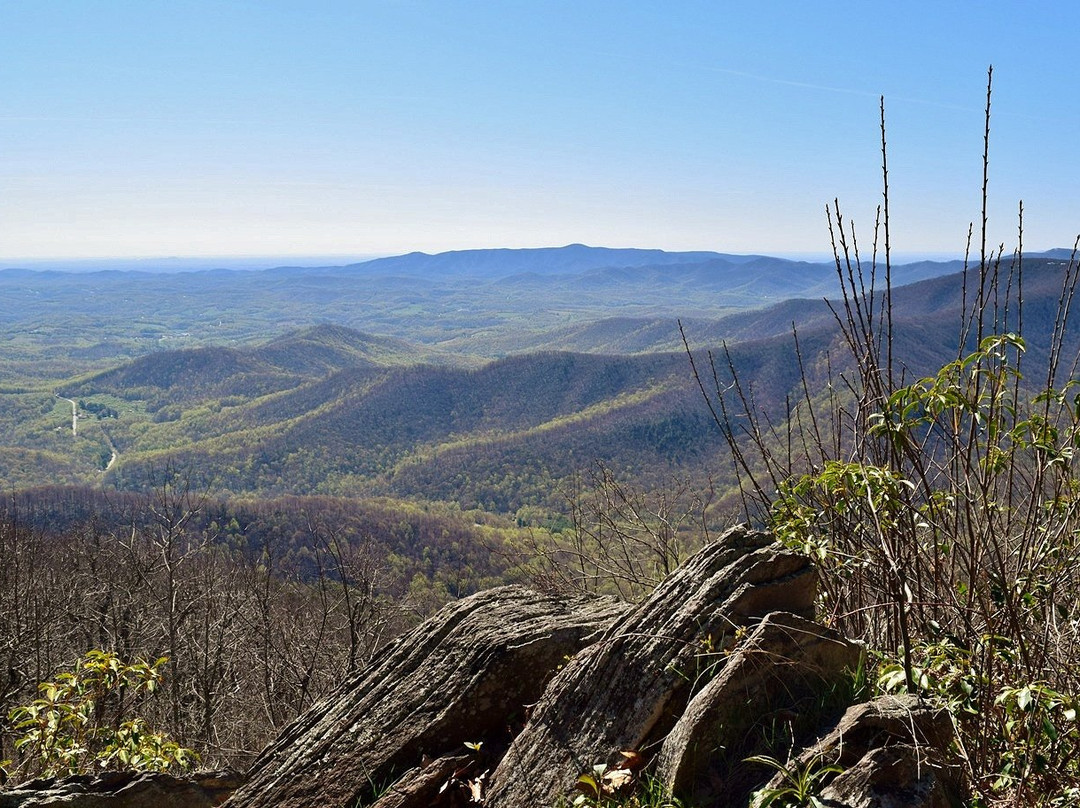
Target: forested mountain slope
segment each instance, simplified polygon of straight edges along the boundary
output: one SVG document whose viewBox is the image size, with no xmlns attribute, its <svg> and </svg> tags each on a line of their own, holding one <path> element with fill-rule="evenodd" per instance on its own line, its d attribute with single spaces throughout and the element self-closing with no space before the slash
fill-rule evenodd
<svg viewBox="0 0 1080 808">
<path fill-rule="evenodd" d="M 330 325 L 297 331 L 247 348 L 216 347 L 160 352 L 60 386 L 70 404 L 41 390 L 9 396 L 16 404 L 0 466 L 28 481 L 100 481 L 125 488 L 144 488 L 163 467 L 193 469 L 225 493 L 421 496 L 511 512 L 527 505 L 551 504 L 574 476 L 603 462 L 625 479 L 651 485 L 676 472 L 702 481 L 718 472 L 724 438 L 699 393 L 675 320 L 620 318 L 588 326 L 592 333 L 580 339 L 623 345 L 637 339 L 632 355 L 542 351 L 499 359 L 475 368 L 431 363 L 428 348 Z M 807 389 L 816 392 L 841 384 L 848 352 L 839 349 L 838 304 L 795 298 L 770 307 L 711 320 L 692 317 L 683 325 L 707 384 L 734 398 L 733 368 L 752 407 L 779 424 Z M 930 372 L 957 355 L 962 306 L 978 292 L 978 278 L 956 274 L 895 288 L 892 294 L 893 345 L 898 375 L 910 379 Z M 1058 260 L 1031 260 L 1022 279 L 1030 372 L 1037 373 L 1059 298 L 1063 266 Z M 78 437 L 69 433 L 72 403 L 83 408 Z M 1015 310 L 1000 308 L 1005 328 L 1015 329 Z M 717 368 L 714 378 L 705 352 L 709 351 Z"/>
<path fill-rule="evenodd" d="M 398 339 L 370 336 L 342 326 L 324 324 L 285 334 L 262 345 L 242 348 L 210 347 L 157 352 L 60 388 L 64 395 L 77 397 L 104 393 L 127 398 L 147 398 L 175 403 L 230 396 L 248 399 L 295 388 L 303 383 L 324 378 L 327 374 L 348 368 L 379 368 L 415 364 L 436 356 L 431 351 Z"/>
<path fill-rule="evenodd" d="M 559 330 L 586 325 L 605 318 L 714 318 L 791 298 L 833 295 L 837 288 L 834 265 L 752 255 L 597 248 L 573 244 L 562 248 L 464 251 L 432 255 L 416 253 L 345 266 L 308 268 L 286 267 L 257 271 L 214 270 L 186 272 L 0 270 L 0 337 L 7 341 L 0 359 L 0 374 L 20 386 L 108 369 L 125 360 L 176 348 L 260 346 L 274 335 L 328 323 L 403 339 L 458 356 L 498 357 L 531 350 L 566 349 L 600 352 L 622 349 L 608 343 L 558 343 Z M 897 285 L 958 270 L 959 263 L 921 263 L 893 267 Z"/>
</svg>

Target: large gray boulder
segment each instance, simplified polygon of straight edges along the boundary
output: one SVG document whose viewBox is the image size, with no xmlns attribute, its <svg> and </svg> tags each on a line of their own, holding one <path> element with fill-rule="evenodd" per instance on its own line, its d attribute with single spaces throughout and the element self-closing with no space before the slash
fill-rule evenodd
<svg viewBox="0 0 1080 808">
<path fill-rule="evenodd" d="M 705 684 L 705 652 L 721 652 L 734 642 L 738 629 L 778 609 L 811 617 L 816 593 L 816 572 L 807 558 L 782 549 L 770 535 L 740 527 L 730 530 L 715 543 L 701 550 L 662 583 L 651 597 L 613 625 L 592 645 L 580 652 L 553 680 L 493 774 L 485 805 L 491 808 L 517 808 L 554 805 L 571 792 L 578 777 L 599 763 L 619 767 L 624 751 L 642 752 L 660 743 L 675 725 L 694 693 Z"/>
<path fill-rule="evenodd" d="M 467 752 L 465 743 L 482 742 L 495 746 L 523 720 L 527 706 L 538 699 L 555 670 L 628 608 L 615 600 L 559 599 L 513 585 L 486 591 L 454 603 L 389 646 L 378 659 L 300 717 L 261 753 L 248 773 L 248 781 L 227 803 L 230 808 L 353 808 L 386 797 L 388 804 L 401 804 L 404 794 L 429 794 L 433 769 L 422 764 Z"/>
</svg>

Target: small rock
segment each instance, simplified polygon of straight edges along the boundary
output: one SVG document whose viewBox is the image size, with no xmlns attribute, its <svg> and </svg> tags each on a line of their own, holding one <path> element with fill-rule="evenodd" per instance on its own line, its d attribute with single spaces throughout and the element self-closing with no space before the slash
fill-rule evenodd
<svg viewBox="0 0 1080 808">
<path fill-rule="evenodd" d="M 945 709 L 912 695 L 883 697 L 850 707 L 830 733 L 798 755 L 797 766 L 838 765 L 843 771 L 822 788 L 819 796 L 823 804 L 832 808 L 945 808 L 962 803 L 963 787 L 959 771 L 947 763 L 946 754 L 954 734 L 951 718 Z M 778 775 L 769 784 L 770 788 L 783 785 Z"/>
<path fill-rule="evenodd" d="M 941 775 L 941 770 L 927 759 L 926 750 L 909 744 L 899 744 L 870 750 L 852 767 L 839 774 L 821 793 L 821 801 L 825 806 L 851 808 L 951 808 L 958 803 L 954 802 L 953 790 Z"/>
</svg>

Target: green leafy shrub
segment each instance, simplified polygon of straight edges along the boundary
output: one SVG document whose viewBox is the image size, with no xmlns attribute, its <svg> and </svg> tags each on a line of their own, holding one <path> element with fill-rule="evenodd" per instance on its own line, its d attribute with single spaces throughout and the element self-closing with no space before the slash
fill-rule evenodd
<svg viewBox="0 0 1080 808">
<path fill-rule="evenodd" d="M 836 622 L 886 652 L 877 680 L 885 691 L 905 690 L 935 697 L 950 707 L 958 730 L 957 747 L 976 789 L 989 801 L 1007 795 L 1045 801 L 1080 782 L 1080 734 L 1076 720 L 1076 663 L 1080 544 L 1080 481 L 1073 466 L 1080 428 L 1076 380 L 1030 391 L 1021 372 L 1025 343 L 1018 335 L 1007 333 L 985 336 L 973 352 L 942 367 L 937 373 L 892 391 L 865 420 L 861 457 L 825 461 L 821 468 L 782 485 L 770 509 L 771 524 L 784 542 L 814 556 L 826 570 L 824 589 Z"/>
<path fill-rule="evenodd" d="M 186 770 L 195 765 L 198 759 L 195 753 L 149 727 L 144 719 L 133 714 L 134 710 L 157 689 L 163 679 L 159 669 L 167 660 L 123 662 L 113 653 L 93 649 L 75 664 L 74 669 L 38 686 L 40 697 L 29 704 L 12 709 L 8 716 L 19 736 L 15 743 L 22 769 L 44 776 L 61 776 L 103 769 L 128 769 L 146 771 Z"/>
<path fill-rule="evenodd" d="M 964 273 L 956 358 L 915 380 L 900 360 L 890 305 L 887 169 L 884 202 L 877 221 L 884 231 L 884 263 L 878 255 L 878 226 L 870 266 L 860 259 L 852 230 L 830 210 L 830 229 L 843 297 L 833 307 L 844 357 L 832 356 L 825 385 L 803 374 L 801 401 L 789 408 L 787 424 L 770 423 L 753 408 L 753 392 L 716 382 L 713 393 L 697 378 L 726 434 L 743 482 L 745 510 L 770 526 L 784 543 L 815 558 L 822 569 L 821 615 L 846 634 L 865 640 L 879 655 L 878 684 L 884 690 L 917 693 L 938 699 L 950 709 L 956 730 L 955 753 L 978 804 L 1067 805 L 1080 791 L 1080 600 L 1080 469 L 1075 462 L 1080 448 L 1080 335 L 1069 319 L 1080 273 L 1077 248 L 1068 262 L 1041 264 L 1035 279 L 1029 281 L 1020 247 L 1009 262 L 987 249 L 985 193 L 979 261 Z M 1025 283 L 1059 286 L 1057 307 L 1024 314 Z M 730 403 L 733 391 L 743 408 L 735 412 Z M 989 140 L 989 87 L 985 140 Z M 1033 347 L 1020 335 L 1029 328 Z"/>
</svg>

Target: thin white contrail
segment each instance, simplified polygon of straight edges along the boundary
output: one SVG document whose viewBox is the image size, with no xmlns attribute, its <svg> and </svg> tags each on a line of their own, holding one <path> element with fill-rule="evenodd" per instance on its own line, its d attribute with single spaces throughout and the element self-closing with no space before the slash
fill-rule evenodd
<svg viewBox="0 0 1080 808">
<path fill-rule="evenodd" d="M 705 67 L 711 72 L 726 74 L 762 82 L 813 90 L 820 91 L 874 98 L 880 98 L 882 94 L 846 87 L 841 87 L 767 76 L 728 68 L 714 67 Z M 920 98 L 883 94 L 886 101 L 899 101 L 953 110 L 968 112 L 980 112 L 983 111 L 974 107 L 952 104 Z"/>
<path fill-rule="evenodd" d="M 719 66 L 702 66 L 679 61 L 670 61 L 666 63 L 691 72 L 702 70 L 727 75 L 759 82 L 811 90 L 878 99 L 882 94 L 854 88 L 823 84 L 765 75 Z M 965 112 L 982 112 L 981 108 L 952 104 L 921 98 L 915 98 L 904 96 L 893 96 L 885 93 L 885 101 L 899 101 Z M 605 50 L 601 55 L 628 60 L 632 59 L 629 55 Z"/>
<path fill-rule="evenodd" d="M 856 89 L 817 84 L 806 82 L 773 77 L 727 68 L 707 66 L 705 69 L 711 72 L 735 76 L 763 82 L 808 89 L 877 98 L 878 94 Z"/>
</svg>

